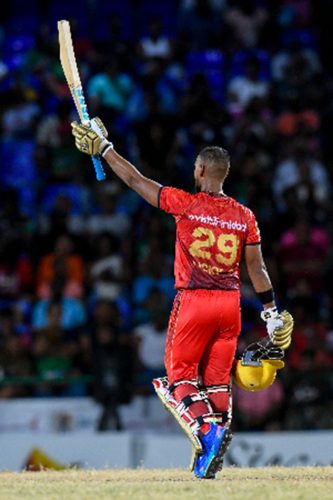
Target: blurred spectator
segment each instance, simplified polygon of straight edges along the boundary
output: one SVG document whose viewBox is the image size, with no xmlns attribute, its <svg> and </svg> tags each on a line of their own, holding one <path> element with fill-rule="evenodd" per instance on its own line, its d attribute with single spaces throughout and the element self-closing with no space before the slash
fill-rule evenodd
<svg viewBox="0 0 333 500">
<path fill-rule="evenodd" d="M 297 51 L 290 54 L 284 65 L 281 65 L 281 73 L 283 76 L 278 82 L 276 92 L 280 105 L 296 96 L 300 100 L 307 105 L 312 105 L 320 100 L 323 82 L 323 79 L 320 77 L 319 68 L 315 63 L 306 53 Z"/>
<path fill-rule="evenodd" d="M 222 10 L 214 4 L 216 2 L 203 0 L 193 0 L 192 2 L 184 4 L 179 17 L 179 31 L 181 39 L 186 49 L 214 47 L 217 46 L 219 41 L 222 36 L 223 28 Z"/>
<path fill-rule="evenodd" d="M 24 397 L 29 395 L 30 391 L 24 384 L 24 378 L 33 374 L 33 362 L 28 347 L 25 343 L 23 338 L 15 331 L 13 314 L 11 309 L 0 311 L 0 398 L 5 398 Z"/>
<path fill-rule="evenodd" d="M 20 241 L 16 240 L 7 241 L 3 237 L 0 242 L 0 308 L 2 303 L 15 301 L 26 292 L 31 292 L 33 281 L 33 273 L 32 264 L 29 255 L 23 252 L 20 246 Z"/>
<path fill-rule="evenodd" d="M 126 109 L 128 100 L 133 90 L 133 82 L 129 75 L 120 71 L 116 58 L 112 60 L 109 60 L 103 72 L 97 74 L 92 77 L 88 83 L 87 90 L 87 94 L 89 99 L 91 112 L 94 114 L 105 114 L 110 116 L 110 114 L 124 112 Z"/>
<path fill-rule="evenodd" d="M 260 65 L 258 59 L 255 57 L 250 57 L 247 61 L 244 76 L 237 76 L 232 79 L 231 80 L 228 87 L 228 109 L 231 114 L 236 117 L 242 114 L 244 110 L 253 98 L 259 98 L 265 100 L 268 98 L 270 88 L 269 83 L 261 78 L 259 74 Z"/>
<path fill-rule="evenodd" d="M 81 298 L 84 292 L 84 288 L 85 272 L 83 259 L 78 255 L 73 253 L 73 244 L 72 240 L 69 236 L 64 234 L 57 239 L 54 246 L 53 252 L 42 257 L 39 263 L 37 271 L 37 293 L 40 298 L 50 298 L 54 294 L 60 293 L 68 297 Z"/>
<path fill-rule="evenodd" d="M 278 20 L 280 24 L 284 27 L 304 27 L 308 26 L 311 20 L 311 0 L 282 0 L 279 4 Z"/>
<path fill-rule="evenodd" d="M 79 160 L 79 156 L 72 146 L 71 138 L 71 128 L 70 124 L 76 117 L 73 113 L 72 103 L 69 100 L 59 101 L 56 112 L 48 115 L 41 121 L 37 130 L 36 139 L 38 145 L 46 148 L 50 156 L 49 168 L 51 168 L 51 175 L 53 179 L 58 180 L 70 179 Z"/>
<path fill-rule="evenodd" d="M 318 306 L 318 301 L 315 300 L 312 289 L 310 289 L 310 294 L 301 296 L 299 295 L 292 299 L 296 327 L 293 336 L 293 343 L 290 350 L 287 354 L 288 360 L 288 368 L 297 371 L 302 371 L 303 355 L 304 353 L 312 351 L 313 353 L 311 364 L 313 368 L 329 368 L 333 361 L 333 357 L 329 345 L 329 333 L 327 328 L 320 320 L 320 309 Z"/>
<path fill-rule="evenodd" d="M 66 342 L 66 334 L 61 325 L 61 304 L 57 302 L 52 302 L 48 305 L 47 316 L 47 325 L 43 328 L 35 332 L 33 347 L 33 351 L 36 373 L 40 383 L 37 385 L 36 392 L 38 396 L 50 396 L 63 393 L 64 387 L 61 383 L 63 379 L 70 375 L 72 360 L 72 347 L 69 342 Z M 60 385 L 54 385 L 54 382 L 60 382 Z"/>
<path fill-rule="evenodd" d="M 258 158 L 266 148 L 271 146 L 273 140 L 272 111 L 263 101 L 260 97 L 253 97 L 244 109 L 244 113 L 236 122 L 232 132 L 231 141 L 234 148 L 242 154 L 244 158 L 254 156 Z M 269 154 L 265 152 L 266 159 L 264 164 L 268 165 L 271 161 Z M 259 165 L 257 167 L 259 170 Z"/>
<path fill-rule="evenodd" d="M 268 12 L 264 6 L 256 5 L 256 2 L 250 2 L 247 0 L 233 0 L 230 6 L 226 13 L 225 20 L 227 24 L 231 27 L 232 33 L 235 40 L 235 47 L 251 49 L 256 46 L 260 40 L 260 34 L 268 18 Z"/>
<path fill-rule="evenodd" d="M 271 63 L 271 67 L 272 79 L 278 82 L 284 79 L 290 67 L 294 61 L 301 57 L 304 62 L 309 77 L 311 78 L 318 74 L 321 70 L 321 64 L 318 55 L 315 50 L 309 47 L 302 47 L 301 44 L 296 42 L 291 43 L 289 47 L 285 48 L 273 56 Z"/>
<path fill-rule="evenodd" d="M 0 220 L 0 229 L 1 233 L 5 238 L 2 242 L 2 246 L 5 246 L 5 240 L 9 241 L 22 238 L 24 232 L 29 223 L 26 217 L 22 213 L 19 206 L 19 199 L 17 191 L 13 188 L 8 188 L 1 191 Z"/>
<path fill-rule="evenodd" d="M 73 119 L 72 106 L 70 100 L 66 101 L 61 101 L 58 106 L 56 114 L 51 114 L 42 119 L 39 124 L 36 137 L 37 144 L 43 146 L 50 148 L 57 148 L 64 142 L 71 144 L 69 140 L 71 128 L 70 123 Z"/>
<path fill-rule="evenodd" d="M 87 313 L 83 303 L 76 298 L 63 296 L 59 298 L 55 294 L 52 300 L 58 300 L 61 305 L 61 327 L 68 330 L 84 325 L 87 319 Z M 35 303 L 32 313 L 32 328 L 39 329 L 46 327 L 48 323 L 48 311 L 51 300 L 49 299 L 41 299 Z"/>
<path fill-rule="evenodd" d="M 297 283 L 301 281 L 306 283 L 313 293 L 321 293 L 323 289 L 323 282 L 324 262 L 328 255 L 329 247 L 329 238 L 326 230 L 315 227 L 311 227 L 307 219 L 302 218 L 296 221 L 295 226 L 282 234 L 280 242 L 280 261 L 281 267 L 285 281 L 290 293 L 295 287 Z"/>
<path fill-rule="evenodd" d="M 228 129 L 229 121 L 229 115 L 213 98 L 207 79 L 203 74 L 196 74 L 193 78 L 189 88 L 181 101 L 182 121 L 183 128 L 180 130 L 181 136 L 178 134 L 177 138 L 187 142 L 184 153 L 192 153 L 194 159 L 196 153 L 203 145 L 219 143 L 225 143 L 225 134 Z M 193 182 L 192 165 L 187 158 L 184 158 L 183 174 L 187 180 L 186 183 L 189 189 L 193 189 Z M 185 185 L 179 185 L 177 181 L 178 174 L 173 174 L 174 170 L 170 168 L 170 178 L 169 182 L 173 182 L 176 186 L 183 187 Z"/>
<path fill-rule="evenodd" d="M 86 226 L 91 235 L 96 235 L 102 233 L 109 232 L 114 236 L 119 238 L 125 236 L 128 232 L 130 228 L 130 221 L 128 215 L 117 210 L 117 198 L 114 192 L 106 186 L 106 187 L 97 194 L 98 198 L 98 205 L 99 211 L 97 214 L 89 216 L 88 218 Z"/>
<path fill-rule="evenodd" d="M 286 109 L 279 114 L 276 121 L 276 129 L 277 133 L 287 137 L 295 136 L 297 134 L 306 134 L 308 135 L 318 133 L 321 125 L 319 113 L 313 109 L 304 105 L 301 100 L 293 96 L 289 100 L 286 104 Z"/>
<path fill-rule="evenodd" d="M 73 197 L 77 199 L 84 190 L 79 190 L 78 186 L 75 186 L 71 191 L 70 186 L 66 185 L 67 189 L 63 187 L 59 189 L 54 189 L 54 186 L 49 186 L 49 188 L 44 194 L 44 210 L 40 215 L 38 222 L 38 228 L 41 234 L 46 236 L 50 241 L 55 240 L 63 234 L 70 233 L 71 235 L 83 233 L 85 228 L 85 219 L 84 221 L 82 206 L 75 208 L 73 205 Z M 79 198 L 77 205 L 82 205 Z"/>
<path fill-rule="evenodd" d="M 148 28 L 148 32 L 147 36 L 142 37 L 139 44 L 139 52 L 144 58 L 148 59 L 153 58 L 157 58 L 168 59 L 171 55 L 171 42 L 167 37 L 162 34 L 162 26 L 161 21 L 157 18 L 155 18 L 150 21 Z"/>
<path fill-rule="evenodd" d="M 8 74 L 8 66 L 3 62 L 5 61 L 0 60 L 0 82 L 6 78 Z"/>
<path fill-rule="evenodd" d="M 137 384 L 142 391 L 151 392 L 152 389 L 151 382 L 153 378 L 164 376 L 165 371 L 164 364 L 164 354 L 168 320 L 168 316 L 167 311 L 160 308 L 154 311 L 151 322 L 139 326 L 135 328 L 134 333 L 138 342 L 138 351 L 139 371 L 137 379 Z"/>
<path fill-rule="evenodd" d="M 306 146 L 301 142 L 296 145 L 294 152 L 291 157 L 287 158 L 277 166 L 273 181 L 273 191 L 279 210 L 285 212 L 288 208 L 294 211 L 300 206 L 307 207 L 312 209 L 321 205 L 326 201 L 329 193 L 329 187 L 328 176 L 324 166 L 316 159 L 309 152 Z"/>
<path fill-rule="evenodd" d="M 323 429 L 332 428 L 333 421 L 330 413 L 327 413 L 332 397 L 332 389 L 329 382 L 329 368 L 323 366 L 319 367 L 314 365 L 313 360 L 315 352 L 313 349 L 309 348 L 301 354 L 299 362 L 298 372 L 292 374 L 292 384 L 289 384 L 288 391 L 289 404 L 286 416 L 285 426 L 287 430 L 296 430 Z"/>
<path fill-rule="evenodd" d="M 2 114 L 1 123 L 3 138 L 7 140 L 22 139 L 32 138 L 37 124 L 37 119 L 40 113 L 40 109 L 37 103 L 33 101 L 29 101 L 26 97 L 24 90 L 18 88 L 12 90 L 7 97 L 6 104 L 6 108 Z"/>
<path fill-rule="evenodd" d="M 175 294 L 173 286 L 174 282 L 171 272 L 170 266 L 168 266 L 167 259 L 159 255 L 149 253 L 143 261 L 133 282 L 133 299 L 136 304 L 141 304 L 148 299 L 151 292 L 155 290 L 159 291 L 164 295 L 166 300 L 171 301 Z"/>
<path fill-rule="evenodd" d="M 140 123 L 136 134 L 138 150 L 144 168 L 144 172 L 148 175 L 155 171 L 158 176 L 160 181 L 167 181 L 166 172 L 169 166 L 168 158 L 170 150 L 172 146 L 174 138 L 174 130 L 172 127 L 172 120 L 165 115 L 164 116 L 160 115 L 161 116 L 152 115 L 154 116 L 148 116 L 146 120 Z"/>
<path fill-rule="evenodd" d="M 97 428 L 101 431 L 112 430 L 122 430 L 122 425 L 118 408 L 120 404 L 129 403 L 133 389 L 134 350 L 128 336 L 121 334 L 119 322 L 121 321 L 117 317 L 117 309 L 110 306 L 113 305 L 101 298 L 97 303 L 95 307 L 91 332 L 94 364 L 95 384 L 94 397 L 102 405 L 102 411 Z"/>
<path fill-rule="evenodd" d="M 103 233 L 98 236 L 95 246 L 92 263 L 90 267 L 90 277 L 93 295 L 99 298 L 111 300 L 115 300 L 124 292 L 124 284 L 129 270 L 125 263 L 123 258 L 119 252 L 119 243 L 117 239 L 108 233 Z"/>
<path fill-rule="evenodd" d="M 165 67 L 163 62 L 160 59 L 152 58 L 144 65 L 142 78 L 140 84 L 137 85 L 128 103 L 127 112 L 127 116 L 135 122 L 140 122 L 140 126 L 137 130 L 141 131 L 146 122 L 162 122 L 171 121 L 168 115 L 173 115 L 178 109 L 178 100 L 180 91 L 184 83 L 181 81 L 182 77 L 182 69 L 174 71 L 172 67 Z M 169 123 L 164 123 L 166 129 Z"/>
</svg>

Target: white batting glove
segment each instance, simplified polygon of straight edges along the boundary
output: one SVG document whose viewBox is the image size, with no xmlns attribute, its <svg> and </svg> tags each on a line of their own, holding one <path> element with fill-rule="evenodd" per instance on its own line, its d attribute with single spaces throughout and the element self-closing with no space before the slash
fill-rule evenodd
<svg viewBox="0 0 333 500">
<path fill-rule="evenodd" d="M 261 317 L 266 323 L 266 327 L 268 335 L 272 343 L 277 346 L 284 350 L 290 346 L 294 322 L 292 316 L 286 311 L 279 313 L 276 307 L 273 307 L 265 309 L 261 313 Z"/>
<path fill-rule="evenodd" d="M 282 327 L 283 323 L 278 311 L 276 307 L 273 307 L 265 309 L 261 312 L 261 319 L 265 321 L 266 322 L 266 326 L 267 332 L 272 341 L 272 338 L 273 334 L 276 329 Z"/>
</svg>

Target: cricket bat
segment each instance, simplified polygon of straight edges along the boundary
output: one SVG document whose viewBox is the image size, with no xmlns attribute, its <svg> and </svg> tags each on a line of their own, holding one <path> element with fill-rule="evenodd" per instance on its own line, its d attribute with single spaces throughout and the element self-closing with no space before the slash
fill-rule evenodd
<svg viewBox="0 0 333 500">
<path fill-rule="evenodd" d="M 60 59 L 64 74 L 71 92 L 81 123 L 88 126 L 90 125 L 90 120 L 79 74 L 73 46 L 70 28 L 70 23 L 66 20 L 60 20 L 58 23 L 58 28 L 60 52 Z M 99 181 L 104 180 L 106 176 L 104 171 L 102 165 L 99 155 L 93 155 L 92 159 L 94 166 L 97 180 Z"/>
</svg>

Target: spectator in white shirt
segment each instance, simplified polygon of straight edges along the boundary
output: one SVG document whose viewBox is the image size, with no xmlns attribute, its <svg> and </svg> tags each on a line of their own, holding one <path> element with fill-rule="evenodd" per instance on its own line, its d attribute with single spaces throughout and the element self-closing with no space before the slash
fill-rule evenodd
<svg viewBox="0 0 333 500">
<path fill-rule="evenodd" d="M 163 311 L 156 310 L 151 322 L 141 325 L 134 330 L 134 333 L 139 341 L 138 353 L 139 361 L 144 371 L 149 373 L 150 378 L 163 375 L 165 370 L 164 365 L 164 357 L 165 341 L 167 329 L 167 314 Z"/>
<path fill-rule="evenodd" d="M 269 94 L 269 83 L 259 77 L 260 63 L 256 57 L 250 57 L 247 62 L 244 76 L 237 76 L 231 80 L 228 89 L 228 107 L 231 114 L 235 117 L 241 115 L 249 103 L 255 98 L 260 98 L 265 100 Z"/>
<path fill-rule="evenodd" d="M 167 37 L 162 34 L 162 28 L 160 20 L 154 17 L 149 24 L 149 31 L 148 35 L 141 38 L 139 45 L 139 50 L 142 56 L 147 59 L 155 58 L 168 59 L 171 55 L 171 45 L 170 41 Z"/>
<path fill-rule="evenodd" d="M 116 205 L 117 200 L 114 194 L 104 191 L 99 194 L 99 202 L 100 212 L 89 217 L 87 221 L 87 228 L 90 234 L 95 235 L 105 232 L 108 232 L 115 236 L 120 238 L 129 232 L 130 222 L 128 215 L 119 212 Z"/>
<path fill-rule="evenodd" d="M 300 145 L 295 149 L 294 154 L 283 161 L 277 166 L 273 180 L 273 192 L 279 210 L 284 213 L 287 209 L 287 199 L 291 196 L 295 203 L 300 204 L 307 204 L 310 199 L 316 206 L 320 205 L 327 200 L 329 192 L 329 181 L 327 173 L 324 166 L 308 152 L 305 148 Z"/>
</svg>

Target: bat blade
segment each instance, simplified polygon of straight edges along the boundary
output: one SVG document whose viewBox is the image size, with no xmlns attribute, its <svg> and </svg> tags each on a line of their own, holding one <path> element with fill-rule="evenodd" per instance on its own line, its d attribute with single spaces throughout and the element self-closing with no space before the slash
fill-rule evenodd
<svg viewBox="0 0 333 500">
<path fill-rule="evenodd" d="M 65 20 L 59 20 L 58 23 L 59 43 L 60 49 L 60 59 L 64 72 L 67 81 L 69 85 L 74 85 L 81 86 L 81 82 L 74 52 L 69 22 Z"/>
<path fill-rule="evenodd" d="M 89 122 L 89 117 L 86 106 L 76 60 L 74 51 L 69 22 L 65 20 L 58 21 L 59 44 L 60 50 L 60 59 L 64 74 L 69 87 L 80 118 L 81 122 L 85 123 Z"/>
<path fill-rule="evenodd" d="M 66 80 L 70 90 L 81 121 L 84 125 L 89 125 L 90 122 L 80 77 L 75 56 L 70 27 L 70 23 L 66 20 L 60 20 L 58 23 L 58 29 L 60 53 L 60 60 Z M 103 180 L 106 178 L 99 156 L 95 154 L 92 158 L 96 174 L 97 180 Z"/>
</svg>

